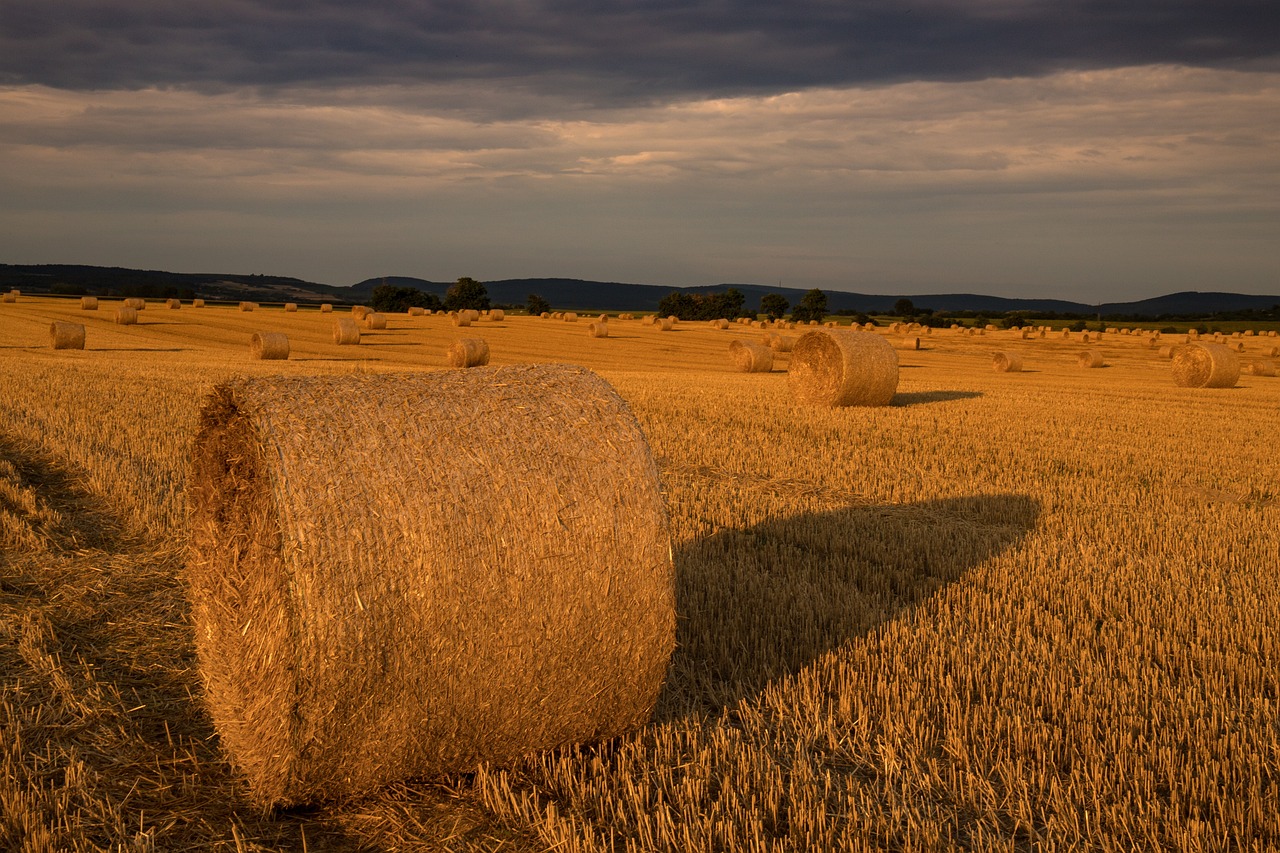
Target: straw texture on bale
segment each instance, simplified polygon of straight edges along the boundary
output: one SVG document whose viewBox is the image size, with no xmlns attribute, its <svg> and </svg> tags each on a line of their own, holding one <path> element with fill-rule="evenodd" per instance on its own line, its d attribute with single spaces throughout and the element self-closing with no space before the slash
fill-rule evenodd
<svg viewBox="0 0 1280 853">
<path fill-rule="evenodd" d="M 123 300 L 123 306 L 139 311 L 144 310 L 146 306 L 145 300 L 142 298 L 127 298 Z"/>
<path fill-rule="evenodd" d="M 458 327 L 467 327 L 471 325 L 471 317 L 465 312 L 458 312 L 451 315 L 451 324 Z"/>
<path fill-rule="evenodd" d="M 277 332 L 257 332 L 252 335 L 250 345 L 250 353 L 252 358 L 260 360 L 285 360 L 289 358 L 290 347 L 287 335 Z"/>
<path fill-rule="evenodd" d="M 320 313 L 332 313 L 333 309 L 333 305 L 330 303 L 322 303 L 320 306 Z"/>
<path fill-rule="evenodd" d="M 670 331 L 674 329 L 674 323 L 671 318 L 667 317 L 668 318 L 660 318 L 657 322 L 657 326 L 660 331 Z"/>
<path fill-rule="evenodd" d="M 205 701 L 226 754 L 248 780 L 251 797 L 260 805 L 288 805 L 359 795 L 400 779 L 468 770 L 485 761 L 501 766 L 538 750 L 614 737 L 648 722 L 675 642 L 674 580 L 668 523 L 655 464 L 635 417 L 609 385 L 590 371 L 564 364 L 401 375 L 268 377 L 233 381 L 216 387 L 203 408 L 187 490 L 191 522 L 187 578 Z M 333 459 L 380 461 L 357 478 Z"/>
<path fill-rule="evenodd" d="M 387 328 L 387 319 L 385 315 L 375 312 L 370 312 L 364 316 L 363 320 L 366 328 L 372 330 L 382 330 Z"/>
<path fill-rule="evenodd" d="M 98 299 L 95 297 L 89 296 L 81 297 L 81 302 L 80 306 L 82 310 L 90 310 L 94 311 L 98 310 Z"/>
<path fill-rule="evenodd" d="M 132 325 L 137 324 L 138 317 L 136 309 L 126 306 L 121 306 L 116 309 L 114 317 L 114 322 L 119 325 Z"/>
<path fill-rule="evenodd" d="M 994 355 L 993 362 L 993 369 L 997 372 L 1021 372 L 1023 368 L 1023 360 L 1020 353 L 1012 352 L 999 352 Z"/>
<path fill-rule="evenodd" d="M 239 302 L 239 310 L 242 312 L 252 312 L 258 307 L 257 303 L 246 301 Z"/>
<path fill-rule="evenodd" d="M 201 308 L 205 307 L 205 299 L 192 299 L 192 308 Z"/>
<path fill-rule="evenodd" d="M 467 368 L 484 366 L 489 363 L 490 351 L 487 343 L 484 339 L 466 338 L 455 339 L 446 352 L 447 361 L 451 367 L 460 368 Z"/>
<path fill-rule="evenodd" d="M 1172 361 L 1172 371 L 1175 384 L 1182 387 L 1205 388 L 1229 388 L 1235 386 L 1240 374 L 1240 361 L 1238 355 L 1226 345 L 1213 343 L 1198 343 L 1182 346 L 1174 355 Z"/>
<path fill-rule="evenodd" d="M 166 307 L 172 310 L 176 310 L 181 308 L 181 302 L 179 299 L 171 298 L 166 300 Z"/>
<path fill-rule="evenodd" d="M 59 321 L 53 321 L 50 326 L 50 346 L 56 350 L 72 349 L 83 350 L 85 346 L 85 325 Z"/>
<path fill-rule="evenodd" d="M 1251 373 L 1256 376 L 1262 376 L 1271 377 L 1276 375 L 1276 362 L 1267 359 L 1263 359 L 1252 363 L 1249 367 Z"/>
<path fill-rule="evenodd" d="M 920 336 L 910 336 L 901 340 L 899 344 L 900 348 L 908 350 L 919 350 L 921 346 Z"/>
<path fill-rule="evenodd" d="M 298 305 L 295 303 L 285 303 L 284 308 L 285 312 L 290 313 L 296 313 L 298 310 Z"/>
<path fill-rule="evenodd" d="M 1173 357 L 1174 347 L 1166 345 L 1159 348 L 1158 352 L 1158 356 L 1163 359 L 1169 359 Z"/>
<path fill-rule="evenodd" d="M 369 307 L 361 305 L 357 305 L 351 307 L 351 316 L 357 321 L 361 321 L 372 311 Z"/>
<path fill-rule="evenodd" d="M 595 338 L 605 338 L 609 336 L 608 323 L 603 321 L 589 323 L 588 330 L 588 336 Z"/>
<path fill-rule="evenodd" d="M 770 348 L 776 353 L 791 353 L 797 339 L 793 336 L 775 335 L 769 344 Z"/>
<path fill-rule="evenodd" d="M 1095 350 L 1086 350 L 1079 353 L 1077 357 L 1077 362 L 1080 367 L 1087 368 L 1100 368 L 1104 366 L 1104 359 L 1101 353 Z"/>
<path fill-rule="evenodd" d="M 898 356 L 892 345 L 880 335 L 873 333 L 823 329 L 819 328 L 802 335 L 793 348 L 788 373 L 789 383 L 793 396 L 801 403 L 828 406 L 888 406 L 896 392 L 899 378 Z"/>
<path fill-rule="evenodd" d="M 731 365 L 738 371 L 751 373 L 770 372 L 773 367 L 773 350 L 769 347 L 761 344 L 739 340 L 733 340 L 728 347 Z"/>
<path fill-rule="evenodd" d="M 359 326 L 353 317 L 339 317 L 333 324 L 333 343 L 340 345 L 354 345 L 359 344 L 361 335 Z"/>
</svg>

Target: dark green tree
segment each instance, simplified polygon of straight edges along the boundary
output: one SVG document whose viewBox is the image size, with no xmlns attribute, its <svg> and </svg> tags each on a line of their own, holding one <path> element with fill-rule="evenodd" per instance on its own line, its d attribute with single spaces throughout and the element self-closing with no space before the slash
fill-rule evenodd
<svg viewBox="0 0 1280 853">
<path fill-rule="evenodd" d="M 893 314 L 900 317 L 908 317 L 915 314 L 915 307 L 912 300 L 905 298 L 901 298 L 894 303 Z"/>
<path fill-rule="evenodd" d="M 807 323 L 814 321 L 821 323 L 826 316 L 828 305 L 827 298 L 824 292 L 815 288 L 806 292 L 799 304 L 792 310 L 792 318 L 797 322 Z"/>
<path fill-rule="evenodd" d="M 721 292 L 704 294 L 673 291 L 662 298 L 658 306 L 658 317 L 675 316 L 682 320 L 732 319 L 744 313 L 745 295 L 733 287 Z"/>
<path fill-rule="evenodd" d="M 434 311 L 440 310 L 443 306 L 438 296 L 412 287 L 399 287 L 387 284 L 375 286 L 371 293 L 370 306 L 375 312 L 394 313 L 404 313 L 411 307 L 419 307 Z"/>
<path fill-rule="evenodd" d="M 528 313 L 532 316 L 537 316 L 552 310 L 552 306 L 546 299 L 539 295 L 531 293 L 527 298 L 526 306 Z"/>
<path fill-rule="evenodd" d="M 781 319 L 787 312 L 790 308 L 790 304 L 788 300 L 780 294 L 770 293 L 765 295 L 761 298 L 760 313 L 764 314 L 773 320 Z"/>
<path fill-rule="evenodd" d="M 486 310 L 490 309 L 490 299 L 484 284 L 469 277 L 462 277 L 449 287 L 444 300 L 444 308 L 451 311 L 463 309 Z"/>
</svg>

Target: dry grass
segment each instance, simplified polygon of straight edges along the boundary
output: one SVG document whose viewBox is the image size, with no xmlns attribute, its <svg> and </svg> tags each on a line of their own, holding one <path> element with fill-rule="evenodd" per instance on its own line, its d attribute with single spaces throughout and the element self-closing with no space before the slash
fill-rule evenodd
<svg viewBox="0 0 1280 853">
<path fill-rule="evenodd" d="M 735 323 L 728 332 L 685 323 L 669 335 L 620 324 L 604 348 L 572 326 L 516 316 L 486 328 L 498 363 L 574 362 L 601 370 L 635 411 L 658 458 L 674 534 L 678 645 L 653 725 L 601 747 L 557 751 L 508 768 L 389 787 L 371 797 L 303 811 L 258 812 L 223 754 L 199 699 L 192 628 L 183 590 L 186 466 L 201 398 L 226 376 L 442 370 L 449 318 L 425 317 L 356 349 L 332 344 L 330 320 L 317 312 L 211 307 L 124 330 L 68 301 L 26 297 L 0 312 L 0 545 L 0 849 L 40 851 L 245 850 L 729 850 L 733 849 L 1266 850 L 1280 847 L 1280 578 L 1280 462 L 1270 437 L 1280 396 L 1276 378 L 1244 375 L 1228 393 L 1178 387 L 1141 336 L 1108 335 L 1096 345 L 1110 369 L 1077 370 L 1078 339 L 1002 340 L 1037 366 L 1014 383 L 992 373 L 990 336 L 935 335 L 928 350 L 903 353 L 899 389 L 890 407 L 829 409 L 794 406 L 783 374 L 739 376 L 725 360 L 725 338 L 755 341 L 760 332 Z M 243 343 L 257 329 L 289 331 L 291 361 L 254 362 Z M 91 349 L 53 352 L 45 337 L 53 319 L 85 323 Z"/>
</svg>

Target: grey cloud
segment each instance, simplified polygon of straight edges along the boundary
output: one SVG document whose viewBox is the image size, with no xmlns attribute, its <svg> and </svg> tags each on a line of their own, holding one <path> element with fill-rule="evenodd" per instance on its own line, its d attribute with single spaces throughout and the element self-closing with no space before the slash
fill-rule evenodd
<svg viewBox="0 0 1280 853">
<path fill-rule="evenodd" d="M 912 79 L 957 80 L 1165 62 L 1226 67 L 1275 67 L 1280 51 L 1280 7 L 1271 0 L 1223 0 L 1216 2 L 1067 0 L 1063 2 L 928 0 L 912 5 L 881 0 L 859 2 L 754 0 L 686 2 L 588 2 L 584 0 L 486 0 L 338 2 L 331 0 L 240 0 L 215 4 L 157 4 L 140 0 L 6 0 L 0 7 L 0 82 L 84 89 L 178 86 L 208 89 L 243 87 L 487 83 L 583 105 L 600 106 Z"/>
</svg>

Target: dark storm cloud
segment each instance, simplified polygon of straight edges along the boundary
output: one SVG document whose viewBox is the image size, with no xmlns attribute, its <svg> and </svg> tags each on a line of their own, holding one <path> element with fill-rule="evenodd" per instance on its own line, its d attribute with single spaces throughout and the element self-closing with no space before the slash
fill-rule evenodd
<svg viewBox="0 0 1280 853">
<path fill-rule="evenodd" d="M 326 2 L 322 0 L 235 0 L 213 3 L 156 3 L 152 0 L 6 0 L 0 7 L 0 83 L 45 85 L 76 89 L 129 88 L 172 85 L 205 89 L 248 86 L 375 85 L 388 83 L 489 81 L 600 105 L 910 79 L 954 80 L 1044 73 L 1056 70 L 1166 63 L 1231 67 L 1273 67 L 1280 50 L 1280 6 L 1272 0 L 1220 0 L 1216 2 L 1040 2 L 1036 0 L 930 0 L 918 3 L 762 0 L 604 3 L 567 0 Z"/>
</svg>

